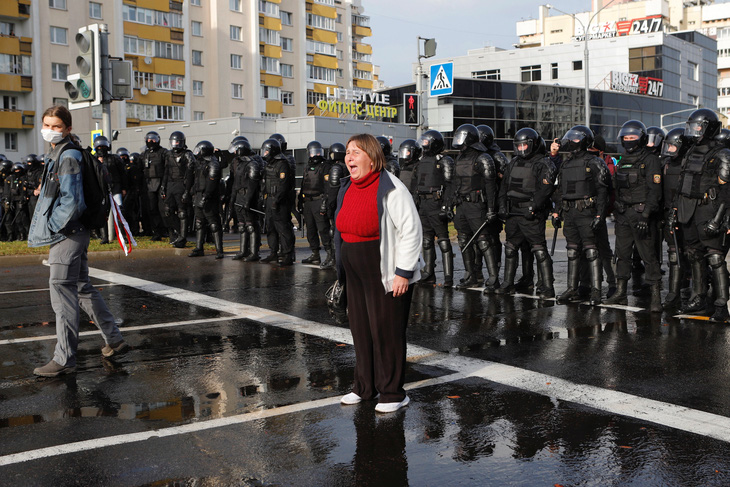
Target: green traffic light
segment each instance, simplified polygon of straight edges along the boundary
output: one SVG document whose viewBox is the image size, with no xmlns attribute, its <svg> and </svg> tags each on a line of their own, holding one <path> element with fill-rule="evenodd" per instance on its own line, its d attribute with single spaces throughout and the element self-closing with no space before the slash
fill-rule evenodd
<svg viewBox="0 0 730 487">
<path fill-rule="evenodd" d="M 91 95 L 91 90 L 89 86 L 86 82 L 87 81 L 83 80 L 79 79 L 77 82 L 77 86 L 82 98 L 89 98 Z"/>
</svg>

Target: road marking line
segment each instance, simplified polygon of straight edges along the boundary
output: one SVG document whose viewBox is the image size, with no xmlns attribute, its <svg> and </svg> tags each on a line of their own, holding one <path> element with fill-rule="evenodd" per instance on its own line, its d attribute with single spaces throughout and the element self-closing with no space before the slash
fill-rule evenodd
<svg viewBox="0 0 730 487">
<path fill-rule="evenodd" d="M 0 295 L 5 294 L 25 293 L 30 292 L 35 292 L 50 291 L 50 288 L 36 288 L 34 289 L 25 289 L 9 291 L 0 291 Z M 114 286 L 118 286 L 118 284 L 99 284 L 94 287 L 101 288 L 110 287 Z"/>
</svg>

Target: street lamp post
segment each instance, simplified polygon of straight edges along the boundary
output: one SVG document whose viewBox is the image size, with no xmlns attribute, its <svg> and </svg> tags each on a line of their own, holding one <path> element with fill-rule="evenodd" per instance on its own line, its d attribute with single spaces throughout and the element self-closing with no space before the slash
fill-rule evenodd
<svg viewBox="0 0 730 487">
<path fill-rule="evenodd" d="M 666 131 L 664 123 L 664 117 L 667 116 L 675 115 L 681 113 L 690 111 L 694 111 L 700 108 L 699 105 L 698 106 L 673 112 L 666 113 L 660 115 L 660 125 L 661 129 Z M 677 124 L 669 124 L 672 125 L 676 125 L 680 123 L 675 123 Z M 683 123 L 685 122 L 680 122 Z"/>
<path fill-rule="evenodd" d="M 544 5 L 549 9 L 555 10 L 571 17 L 583 27 L 584 35 L 584 68 L 585 78 L 584 82 L 585 100 L 585 125 L 590 127 L 590 105 L 589 72 L 589 62 L 588 39 L 588 30 L 595 17 L 604 9 L 616 0 L 611 0 L 592 15 L 586 26 L 575 14 L 571 14 L 563 11 L 550 4 Z"/>
</svg>

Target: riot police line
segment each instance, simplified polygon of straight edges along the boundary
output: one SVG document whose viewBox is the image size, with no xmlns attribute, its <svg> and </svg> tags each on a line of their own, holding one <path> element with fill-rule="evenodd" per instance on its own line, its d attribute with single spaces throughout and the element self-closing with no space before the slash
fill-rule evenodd
<svg viewBox="0 0 730 487">
<path fill-rule="evenodd" d="M 490 126 L 463 124 L 453 133 L 453 157 L 447 155 L 443 135 L 428 129 L 418 140 L 407 139 L 394 151 L 387 137 L 378 137 L 390 172 L 402 179 L 416 203 L 423 228 L 423 284 L 436 284 L 437 247 L 440 255 L 444 286 L 460 289 L 484 286 L 484 294 L 499 295 L 533 291 L 539 299 L 555 299 L 560 303 L 627 304 L 628 280 L 633 280 L 634 293 L 649 295 L 649 311 L 680 310 L 686 313 L 705 313 L 718 321 L 728 321 L 727 233 L 730 226 L 730 207 L 726 182 L 730 181 L 730 138 L 713 111 L 702 108 L 691 113 L 685 127 L 665 132 L 632 119 L 624 124 L 617 135 L 624 152 L 616 160 L 606 154 L 606 142 L 586 126 L 576 125 L 548 146 L 541 134 L 527 126 L 515 132 L 513 157 L 508 159 L 495 142 Z M 341 183 L 348 175 L 344 145 L 336 142 L 326 150 L 317 140 L 310 143 L 299 193 L 295 188 L 296 166 L 282 134 L 272 134 L 256 152 L 245 136 L 236 136 L 224 151 L 203 140 L 190 150 L 181 131 L 171 133 L 168 150 L 161 145 L 160 135 L 152 130 L 146 134 L 142 151 L 131 153 L 123 147 L 113 153 L 107 137 L 97 137 L 94 142 L 95 155 L 108 167 L 110 189 L 135 234 L 169 239 L 171 245 L 184 249 L 191 234 L 196 244 L 189 257 L 203 256 L 205 241 L 214 243 L 216 260 L 223 258 L 223 232 L 231 228 L 240 235 L 240 247 L 233 260 L 290 266 L 295 262 L 293 214 L 306 231 L 311 254 L 301 261 L 328 269 L 334 268 L 333 234 L 336 199 Z M 2 178 L 0 240 L 26 239 L 44 159 L 31 154 L 24 163 L 13 163 L 0 155 Z M 566 291 L 555 295 L 552 258 L 556 238 L 549 249 L 546 239 L 546 223 L 549 218 L 555 231 L 562 226 L 568 259 Z M 465 272 L 459 283 L 454 282 L 454 251 L 448 231 L 453 221 Z M 668 293 L 661 301 L 662 238 L 667 243 Z M 615 243 L 610 245 L 606 219 L 614 215 Z M 266 234 L 269 253 L 261 257 L 262 234 Z M 97 236 L 106 243 L 110 236 L 102 228 Z M 604 279 L 609 288 L 603 295 Z"/>
</svg>

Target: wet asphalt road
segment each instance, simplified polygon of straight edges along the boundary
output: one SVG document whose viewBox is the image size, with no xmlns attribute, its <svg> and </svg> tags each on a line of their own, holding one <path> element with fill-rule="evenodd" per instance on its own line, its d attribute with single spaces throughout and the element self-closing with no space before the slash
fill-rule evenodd
<svg viewBox="0 0 730 487">
<path fill-rule="evenodd" d="M 54 344 L 54 321 L 47 290 L 48 268 L 37 262 L 7 258 L 0 260 L 0 485 L 121 485 L 327 485 L 730 485 L 730 355 L 728 328 L 711 322 L 648 314 L 643 299 L 631 298 L 627 309 L 555 304 L 525 296 L 489 298 L 474 290 L 458 291 L 438 287 L 416 287 L 408 333 L 410 407 L 393 415 L 377 415 L 373 403 L 343 407 L 337 401 L 351 386 L 355 358 L 348 329 L 328 316 L 323 295 L 335 274 L 299 264 L 284 269 L 232 261 L 233 241 L 229 241 L 227 259 L 189 259 L 183 254 L 138 252 L 121 259 L 100 255 L 91 257 L 92 276 L 114 314 L 123 319 L 122 332 L 133 350 L 116 361 L 102 360 L 99 350 L 103 344 L 92 323 L 83 322 L 77 374 L 57 379 L 36 379 L 31 369 L 50 360 Z M 565 288 L 565 245 L 559 241 L 555 258 L 557 292 Z M 309 254 L 305 248 L 298 248 L 298 260 Z"/>
</svg>

